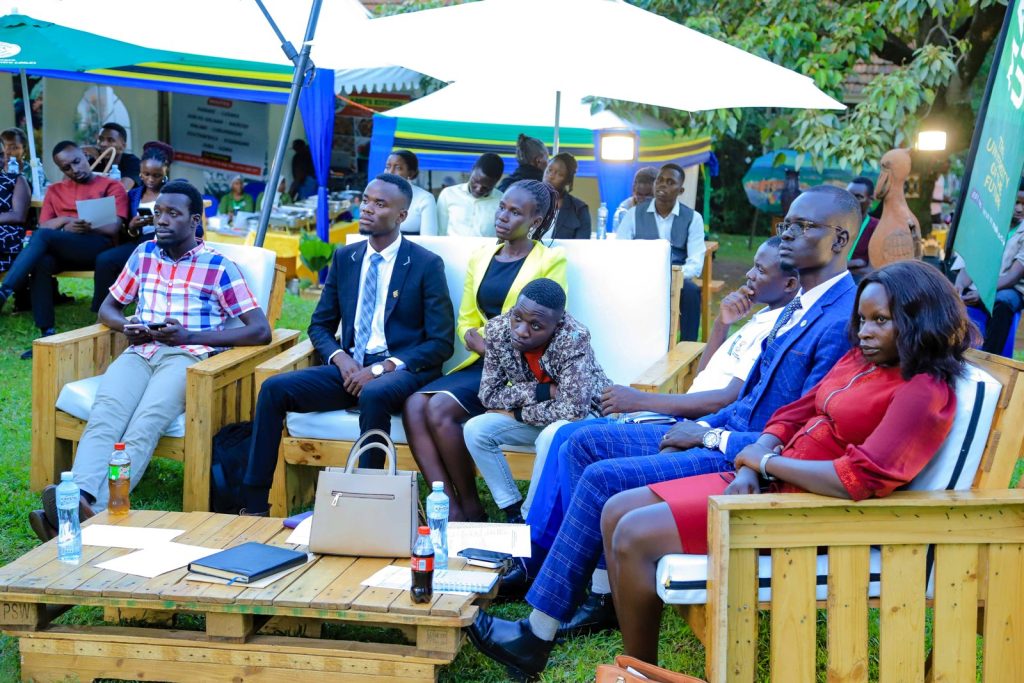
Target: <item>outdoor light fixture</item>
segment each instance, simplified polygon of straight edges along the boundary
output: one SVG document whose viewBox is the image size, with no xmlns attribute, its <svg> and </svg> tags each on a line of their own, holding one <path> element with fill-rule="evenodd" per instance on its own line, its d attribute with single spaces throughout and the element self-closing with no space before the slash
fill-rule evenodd
<svg viewBox="0 0 1024 683">
<path fill-rule="evenodd" d="M 926 130 L 919 132 L 917 140 L 917 149 L 921 151 L 945 151 L 947 142 L 947 135 L 945 131 L 937 130 Z"/>
<path fill-rule="evenodd" d="M 602 133 L 600 137 L 600 147 L 599 154 L 602 161 L 632 162 L 637 160 L 638 146 L 638 140 L 634 134 L 622 132 Z"/>
</svg>

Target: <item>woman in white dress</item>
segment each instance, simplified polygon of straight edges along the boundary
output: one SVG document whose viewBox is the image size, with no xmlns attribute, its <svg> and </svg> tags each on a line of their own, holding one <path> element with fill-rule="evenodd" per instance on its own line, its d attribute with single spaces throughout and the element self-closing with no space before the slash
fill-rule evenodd
<svg viewBox="0 0 1024 683">
<path fill-rule="evenodd" d="M 419 169 L 418 159 L 413 152 L 406 150 L 393 150 L 386 160 L 385 172 L 400 176 L 410 181 L 413 192 L 413 197 L 408 210 L 408 215 L 401 225 L 401 231 L 403 235 L 438 235 L 436 203 L 435 197 L 429 192 L 419 187 L 414 181 L 418 177 Z"/>
</svg>

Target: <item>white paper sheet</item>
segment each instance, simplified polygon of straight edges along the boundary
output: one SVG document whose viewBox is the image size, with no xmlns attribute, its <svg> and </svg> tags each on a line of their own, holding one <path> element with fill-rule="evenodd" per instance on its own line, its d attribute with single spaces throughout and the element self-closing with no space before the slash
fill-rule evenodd
<svg viewBox="0 0 1024 683">
<path fill-rule="evenodd" d="M 182 534 L 185 530 L 175 529 L 152 528 L 94 524 L 82 527 L 82 545 L 134 549 L 139 549 L 167 543 Z"/>
<path fill-rule="evenodd" d="M 96 567 L 149 578 L 153 578 L 167 572 L 185 567 L 191 562 L 221 551 L 217 548 L 210 548 L 170 542 L 153 546 L 95 565 Z"/>
<path fill-rule="evenodd" d="M 514 556 L 527 558 L 531 557 L 530 525 L 494 523 L 450 522 L 448 526 L 448 552 L 450 557 L 456 557 L 458 552 L 466 548 L 473 548 L 510 553 Z"/>
<path fill-rule="evenodd" d="M 301 521 L 292 532 L 286 540 L 286 544 L 304 545 L 308 546 L 311 532 L 312 516 L 310 516 Z"/>
<path fill-rule="evenodd" d="M 279 579 L 300 569 L 317 557 L 317 556 L 311 553 L 307 553 L 307 560 L 305 564 L 290 568 L 266 577 L 255 582 L 245 583 L 237 583 L 232 584 L 230 580 L 220 577 L 194 573 L 188 573 L 185 578 L 189 581 L 218 584 L 223 585 L 233 585 L 251 588 L 265 588 Z"/>
<path fill-rule="evenodd" d="M 95 199 L 76 201 L 77 212 L 80 220 L 87 221 L 91 223 L 93 227 L 113 224 L 119 220 L 116 211 L 116 205 L 114 196 L 108 196 Z"/>
</svg>

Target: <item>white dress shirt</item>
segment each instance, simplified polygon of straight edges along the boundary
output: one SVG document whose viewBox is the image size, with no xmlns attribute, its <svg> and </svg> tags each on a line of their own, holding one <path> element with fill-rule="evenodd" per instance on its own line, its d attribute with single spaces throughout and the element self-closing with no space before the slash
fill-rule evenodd
<svg viewBox="0 0 1024 683">
<path fill-rule="evenodd" d="M 693 278 L 701 276 L 706 248 L 704 242 L 704 226 L 702 216 L 694 210 L 692 219 L 688 228 L 687 241 L 687 258 L 682 267 L 683 276 L 687 278 Z M 656 210 L 655 201 L 651 200 L 646 212 L 653 214 L 660 238 L 670 240 L 672 226 L 680 211 L 680 204 L 678 200 L 667 217 L 660 216 Z M 616 231 L 616 239 L 635 239 L 636 206 L 625 213 Z"/>
<path fill-rule="evenodd" d="M 401 232 L 425 235 L 437 235 L 437 215 L 435 198 L 431 193 L 411 183 L 413 192 L 413 197 L 408 210 L 408 215 L 401 225 Z"/>
<path fill-rule="evenodd" d="M 403 239 L 400 235 L 394 242 L 379 253 L 383 259 L 378 266 L 376 298 L 374 312 L 371 321 L 371 332 L 367 344 L 366 355 L 381 354 L 388 350 L 384 327 L 384 316 L 394 264 Z M 357 295 L 357 305 L 354 321 L 354 337 L 358 335 L 358 324 L 362 310 L 362 295 L 371 262 L 371 256 L 376 252 L 368 241 L 360 269 L 359 288 Z M 394 363 L 397 369 L 405 364 L 399 359 L 393 356 L 389 359 Z M 328 360 L 329 364 L 340 350 L 333 352 Z M 354 354 L 354 348 L 347 351 Z"/>
<path fill-rule="evenodd" d="M 725 341 L 714 354 L 706 367 L 694 379 L 687 393 L 724 389 L 735 379 L 745 382 L 761 353 L 761 343 L 767 337 L 784 307 L 773 309 L 766 307 L 753 315 L 749 321 L 729 337 Z"/>
<path fill-rule="evenodd" d="M 468 183 L 446 187 L 441 193 L 437 202 L 437 223 L 439 235 L 495 237 L 495 218 L 503 193 L 495 189 L 488 197 L 476 198 L 469 192 Z"/>
</svg>

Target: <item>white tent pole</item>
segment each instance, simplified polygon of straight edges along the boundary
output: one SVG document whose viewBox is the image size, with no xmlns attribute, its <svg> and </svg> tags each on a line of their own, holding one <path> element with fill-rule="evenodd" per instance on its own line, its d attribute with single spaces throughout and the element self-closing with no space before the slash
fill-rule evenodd
<svg viewBox="0 0 1024 683">
<path fill-rule="evenodd" d="M 555 104 L 555 116 L 553 142 L 553 154 L 559 154 L 559 138 L 560 116 L 560 112 L 561 90 L 556 91 Z"/>
<path fill-rule="evenodd" d="M 23 103 L 23 107 L 25 115 L 30 159 L 30 170 L 32 182 L 32 196 L 35 200 L 43 198 L 40 179 L 41 171 L 36 164 L 37 156 L 35 142 L 32 110 L 31 106 L 32 102 L 30 93 L 28 89 L 26 71 L 23 69 L 19 70 Z"/>
</svg>

